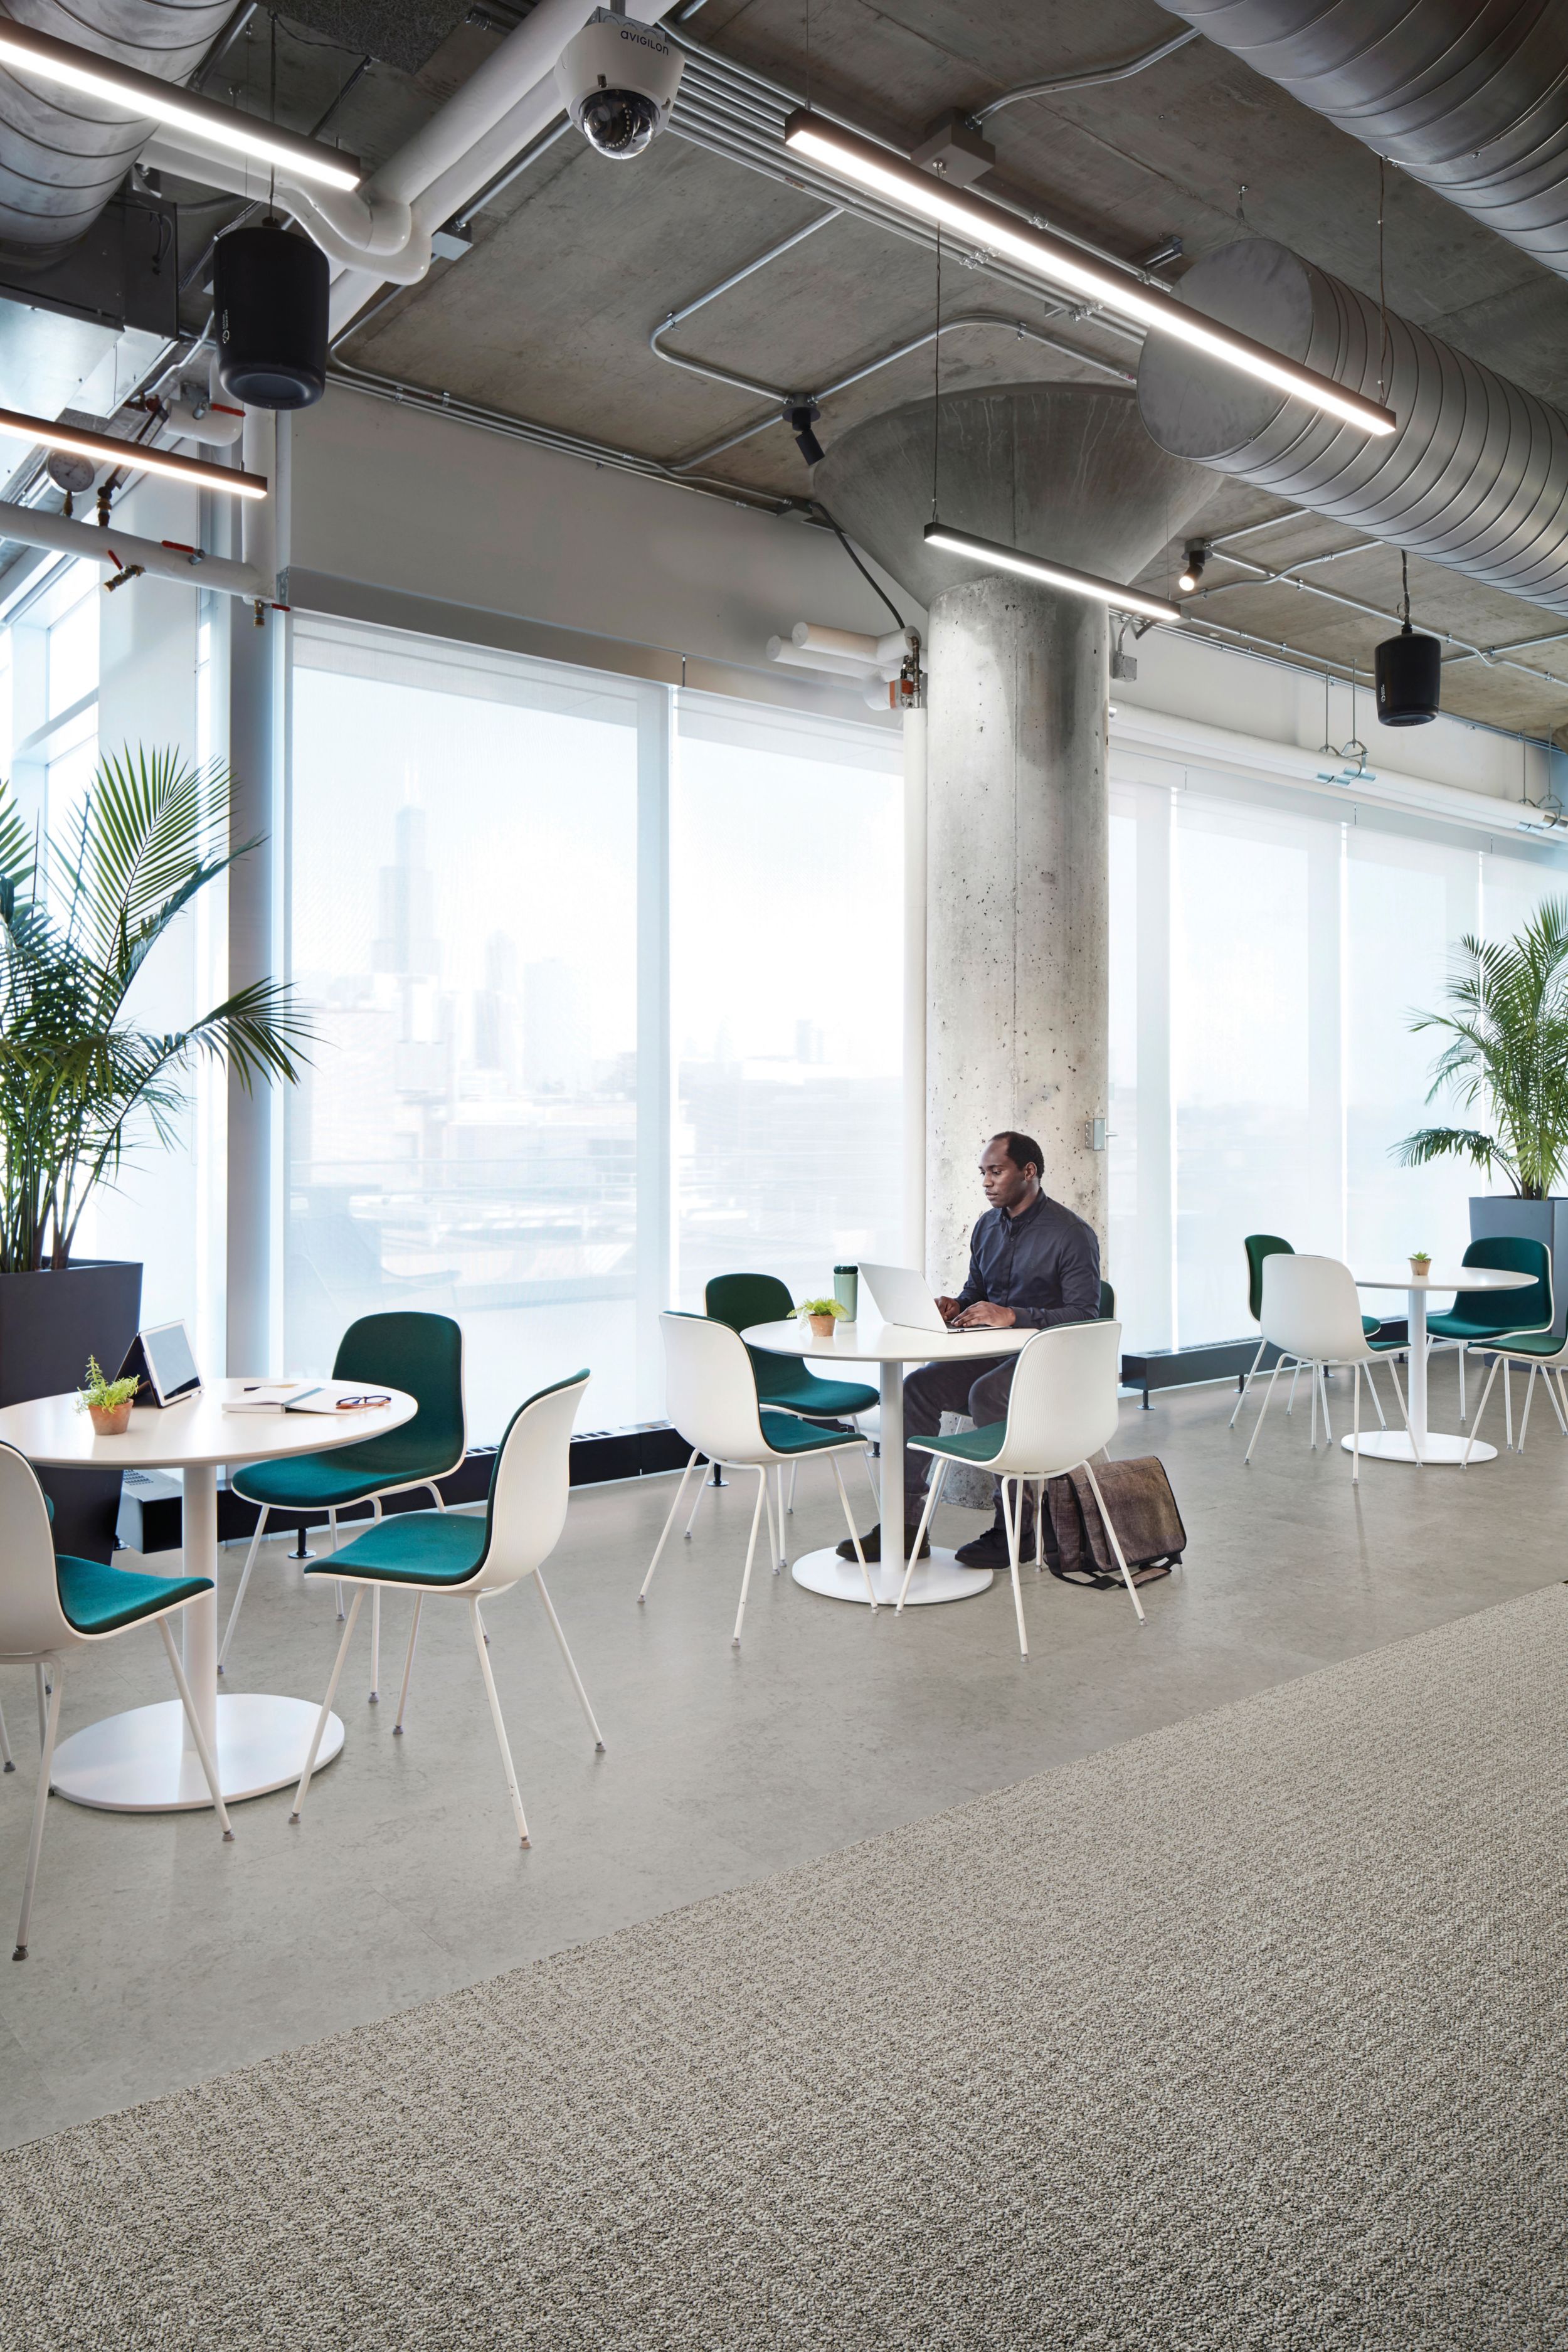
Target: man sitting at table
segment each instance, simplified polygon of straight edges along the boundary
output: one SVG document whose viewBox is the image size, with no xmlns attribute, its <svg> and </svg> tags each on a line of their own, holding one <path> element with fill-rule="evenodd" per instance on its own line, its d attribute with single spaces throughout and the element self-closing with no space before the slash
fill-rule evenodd
<svg viewBox="0 0 1568 2352">
<path fill-rule="evenodd" d="M 1100 1266 L 1099 1242 L 1088 1223 L 1042 1192 L 1042 1147 L 1030 1136 L 1005 1130 L 989 1139 L 979 1165 L 988 1207 L 973 1230 L 968 1278 L 957 1297 L 937 1297 L 937 1307 L 952 1330 L 1043 1327 L 1098 1319 L 1100 1310 Z M 936 1435 L 944 1412 L 969 1415 L 978 1427 L 1005 1420 L 1016 1357 L 1009 1355 L 930 1362 L 910 1376 L 903 1391 L 906 1438 Z M 978 1570 L 1008 1566 L 1008 1549 L 997 1480 L 994 1525 L 955 1553 L 959 1563 Z M 906 1451 L 904 1465 L 905 1558 L 909 1557 L 917 1534 L 931 1457 Z M 867 1558 L 879 1559 L 879 1526 L 862 1540 Z M 1025 1502 L 1026 1549 L 1034 1546 L 1032 1502 Z M 855 1558 L 847 1538 L 837 1547 L 841 1557 Z"/>
</svg>

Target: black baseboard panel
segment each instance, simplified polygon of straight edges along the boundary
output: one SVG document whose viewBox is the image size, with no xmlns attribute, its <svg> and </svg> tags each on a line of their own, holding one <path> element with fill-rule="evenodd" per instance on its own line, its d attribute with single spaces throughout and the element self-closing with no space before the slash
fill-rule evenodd
<svg viewBox="0 0 1568 2352">
<path fill-rule="evenodd" d="M 1172 1349 L 1122 1355 L 1121 1379 L 1122 1388 L 1142 1390 L 1143 1409 L 1149 1410 L 1152 1391 L 1232 1379 L 1241 1383 L 1258 1354 L 1258 1336 Z M 1379 1324 L 1378 1338 L 1402 1346 L 1408 1342 L 1407 1324 L 1404 1318 L 1389 1318 Z M 1268 1373 L 1279 1360 L 1279 1351 L 1270 1347 L 1265 1349 L 1258 1370 Z"/>
<path fill-rule="evenodd" d="M 685 1467 L 690 1450 L 668 1423 L 647 1423 L 618 1431 L 586 1433 L 573 1439 L 570 1451 L 570 1484 L 573 1487 L 664 1474 Z M 118 1534 L 120 1547 L 147 1553 L 178 1549 L 182 1541 L 181 1493 L 178 1478 L 163 1472 L 131 1472 L 124 1478 Z M 458 1470 L 437 1483 L 447 1506 L 484 1502 L 489 1491 L 496 1447 L 471 1448 Z M 248 1538 L 257 1524 L 258 1508 L 223 1486 L 216 1497 L 219 1543 Z M 327 1513 L 273 1509 L 268 1533 L 325 1528 Z M 431 1507 L 427 1488 L 386 1496 L 383 1507 L 386 1515 Z M 373 1516 L 369 1504 L 339 1513 L 340 1527 L 368 1522 Z"/>
</svg>

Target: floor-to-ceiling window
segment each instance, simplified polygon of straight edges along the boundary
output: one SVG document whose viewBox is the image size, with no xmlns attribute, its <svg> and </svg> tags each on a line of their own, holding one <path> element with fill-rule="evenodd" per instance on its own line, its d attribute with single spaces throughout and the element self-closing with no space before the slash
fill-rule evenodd
<svg viewBox="0 0 1568 2352">
<path fill-rule="evenodd" d="M 613 1427 L 663 1410 L 657 1311 L 721 1267 L 767 1267 L 795 1285 L 828 1280 L 834 1255 L 896 1254 L 901 997 L 899 741 L 883 730 L 716 700 L 507 655 L 302 619 L 294 629 L 289 863 L 289 970 L 321 1034 L 306 1079 L 287 1097 L 286 1349 L 291 1366 L 322 1368 L 353 1317 L 403 1305 L 454 1314 L 464 1325 L 471 1435 L 491 1441 L 528 1388 L 586 1363 L 595 1373 L 585 1422 Z"/>
<path fill-rule="evenodd" d="M 1507 936 L 1548 896 L 1568 894 L 1568 868 L 1559 852 L 1388 811 L 1226 781 L 1129 756 L 1118 760 L 1113 788 L 1110 1265 L 1131 1342 L 1166 1348 L 1237 1336 L 1247 1328 L 1241 1237 L 1258 1230 L 1355 1262 L 1397 1265 L 1416 1248 L 1457 1255 L 1468 1236 L 1468 1197 L 1486 1186 L 1457 1161 L 1408 1171 L 1396 1159 L 1399 1139 L 1438 1116 L 1425 1101 L 1436 1041 L 1413 1025 L 1415 1013 L 1436 1006 L 1462 935 Z"/>
</svg>

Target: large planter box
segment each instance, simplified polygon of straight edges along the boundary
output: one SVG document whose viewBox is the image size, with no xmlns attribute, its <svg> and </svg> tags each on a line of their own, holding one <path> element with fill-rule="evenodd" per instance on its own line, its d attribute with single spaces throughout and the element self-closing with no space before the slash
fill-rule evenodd
<svg viewBox="0 0 1568 2352">
<path fill-rule="evenodd" d="M 1504 1195 L 1472 1197 L 1469 1203 L 1471 1239 L 1486 1239 L 1502 1235 L 1525 1237 L 1542 1242 L 1552 1250 L 1555 1315 L 1552 1329 L 1561 1338 L 1568 1328 L 1568 1196 L 1540 1201 L 1530 1201 Z"/>
<path fill-rule="evenodd" d="M 81 1262 L 64 1269 L 0 1276 L 0 1407 L 78 1389 L 90 1352 L 112 1377 L 139 1328 L 142 1265 L 132 1262 Z M 55 1503 L 54 1538 L 59 1552 L 108 1562 L 113 1551 L 121 1488 L 121 1474 L 41 1468 L 39 1479 Z"/>
</svg>

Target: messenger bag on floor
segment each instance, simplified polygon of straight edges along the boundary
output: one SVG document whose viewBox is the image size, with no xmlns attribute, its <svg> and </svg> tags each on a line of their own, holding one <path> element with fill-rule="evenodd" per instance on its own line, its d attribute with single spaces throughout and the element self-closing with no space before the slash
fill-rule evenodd
<svg viewBox="0 0 1568 2352">
<path fill-rule="evenodd" d="M 1187 1538 L 1163 1465 L 1157 1456 L 1095 1464 L 1095 1475 L 1135 1585 L 1168 1574 L 1181 1560 Z M 1051 1573 L 1061 1580 L 1102 1590 L 1122 1582 L 1086 1471 L 1080 1468 L 1047 1481 L 1045 1553 Z"/>
</svg>

